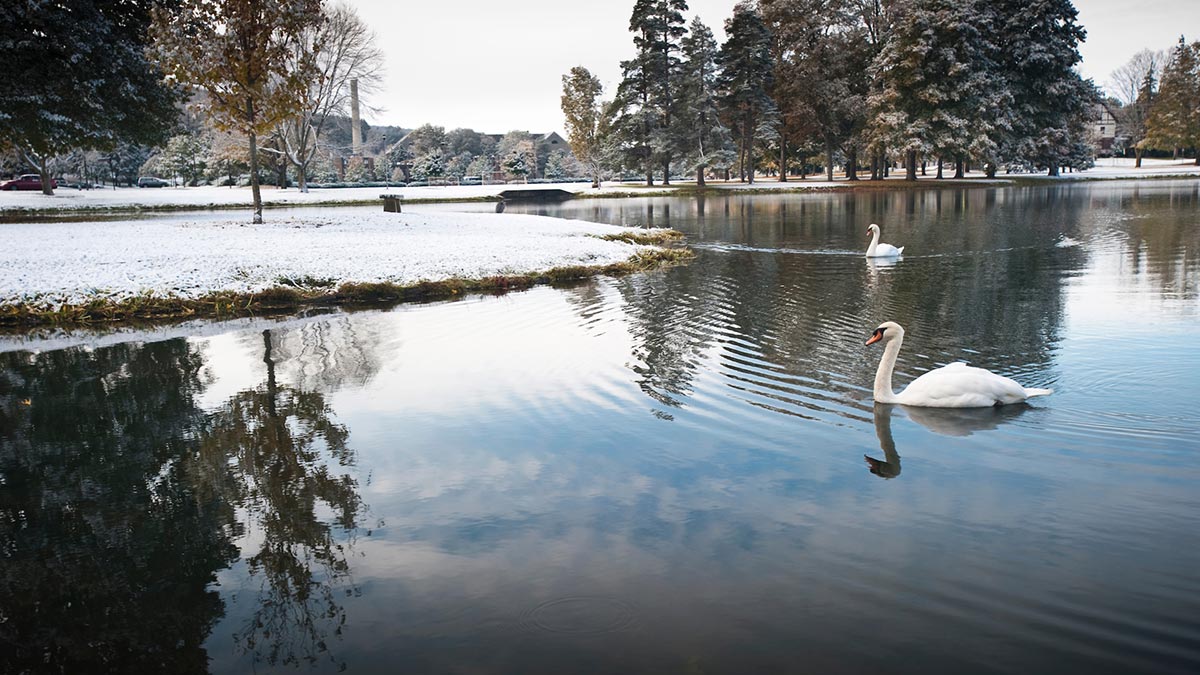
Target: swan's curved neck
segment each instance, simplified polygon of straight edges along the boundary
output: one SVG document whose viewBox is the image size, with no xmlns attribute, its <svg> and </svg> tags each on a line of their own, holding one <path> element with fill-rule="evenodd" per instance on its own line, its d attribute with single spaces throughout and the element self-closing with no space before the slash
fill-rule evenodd
<svg viewBox="0 0 1200 675">
<path fill-rule="evenodd" d="M 872 228 L 872 237 L 871 241 L 867 250 L 867 255 L 869 256 L 875 253 L 880 237 L 880 233 L 879 229 Z"/>
<path fill-rule="evenodd" d="M 892 388 L 891 381 L 896 360 L 903 341 L 903 336 L 899 335 L 886 343 L 876 374 L 874 384 L 874 399 L 876 403 L 897 403 L 898 399 Z"/>
</svg>

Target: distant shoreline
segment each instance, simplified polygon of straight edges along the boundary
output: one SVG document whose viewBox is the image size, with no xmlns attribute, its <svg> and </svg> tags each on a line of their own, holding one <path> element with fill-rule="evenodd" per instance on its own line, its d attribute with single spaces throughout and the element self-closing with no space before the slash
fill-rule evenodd
<svg viewBox="0 0 1200 675">
<path fill-rule="evenodd" d="M 784 183 L 768 176 L 753 183 L 711 181 L 701 188 L 692 181 L 650 186 L 630 182 L 607 183 L 598 190 L 585 183 L 557 183 L 471 186 L 316 188 L 306 194 L 294 189 L 263 188 L 264 209 L 382 206 L 381 195 L 400 193 L 405 204 L 485 203 L 498 201 L 500 192 L 511 189 L 564 189 L 574 193 L 574 199 L 657 197 L 668 196 L 774 194 L 960 188 L 1019 187 L 1064 183 L 1134 180 L 1143 181 L 1200 179 L 1200 167 L 1191 163 L 1159 161 L 1141 169 L 1117 165 L 1096 167 L 1088 171 L 1051 176 L 1036 174 L 1010 174 L 988 178 L 978 172 L 963 178 L 936 179 L 932 176 L 919 176 L 917 181 L 904 181 L 901 170 L 885 180 L 827 181 L 822 178 L 790 179 Z M 112 216 L 193 211 L 233 211 L 251 209 L 249 189 L 202 186 L 190 188 L 130 188 L 86 190 L 58 189 L 53 197 L 37 194 L 0 192 L 0 223 L 63 216 Z"/>
</svg>

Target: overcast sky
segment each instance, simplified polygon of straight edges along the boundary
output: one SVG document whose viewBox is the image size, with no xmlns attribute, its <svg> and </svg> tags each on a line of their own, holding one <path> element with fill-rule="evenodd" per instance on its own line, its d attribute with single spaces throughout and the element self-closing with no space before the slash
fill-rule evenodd
<svg viewBox="0 0 1200 675">
<path fill-rule="evenodd" d="M 371 103 L 384 109 L 380 114 L 366 117 L 368 122 L 413 128 L 427 122 L 448 128 L 466 127 L 493 134 L 517 129 L 535 132 L 563 131 L 559 102 L 562 75 L 575 65 L 583 65 L 600 78 L 609 97 L 620 79 L 619 62 L 632 56 L 633 48 L 628 22 L 634 0 L 434 0 L 417 3 L 388 0 L 348 0 L 375 31 L 387 58 L 384 85 Z M 1111 72 L 1141 48 L 1169 49 L 1184 32 L 1190 41 L 1200 37 L 1200 0 L 1075 0 L 1081 22 L 1089 34 L 1082 48 L 1082 73 L 1104 86 Z M 697 14 L 723 40 L 723 26 L 737 0 L 689 0 L 688 22 Z"/>
</svg>

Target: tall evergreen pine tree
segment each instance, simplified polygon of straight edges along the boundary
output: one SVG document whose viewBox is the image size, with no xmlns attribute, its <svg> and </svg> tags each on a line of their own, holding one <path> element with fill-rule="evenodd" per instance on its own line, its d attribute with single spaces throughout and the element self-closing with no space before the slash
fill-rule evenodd
<svg viewBox="0 0 1200 675">
<path fill-rule="evenodd" d="M 716 59 L 718 47 L 711 31 L 697 16 L 689 26 L 689 34 L 681 41 L 682 61 L 679 81 L 676 119 L 679 132 L 679 146 L 683 161 L 695 172 L 697 184 L 703 187 L 705 171 L 710 167 L 728 167 L 733 162 L 732 143 L 729 129 L 721 123 L 716 88 L 717 84 Z"/>
<path fill-rule="evenodd" d="M 997 48 L 994 52 L 1012 102 L 1001 110 L 1008 111 L 1007 128 L 996 136 L 1001 156 L 1009 165 L 1049 170 L 1050 175 L 1057 175 L 1061 165 L 1085 169 L 1092 162 L 1087 126 L 1091 105 L 1098 100 L 1098 92 L 1090 80 L 1084 80 L 1074 69 L 1081 59 L 1078 49 L 1087 32 L 1076 22 L 1077 12 L 1069 0 L 990 0 L 980 8 L 988 14 Z"/>
<path fill-rule="evenodd" d="M 645 168 L 648 186 L 653 184 L 653 172 L 656 165 L 663 168 L 665 184 L 669 183 L 670 163 L 676 151 L 674 130 L 675 94 L 674 89 L 679 67 L 679 41 L 685 32 L 683 14 L 687 9 L 686 0 L 637 0 L 630 19 L 630 26 L 637 52 L 633 59 L 622 62 L 623 79 L 618 88 L 617 97 L 621 111 L 617 121 L 621 138 L 625 139 L 628 162 Z"/>
<path fill-rule="evenodd" d="M 725 22 L 726 41 L 718 53 L 717 62 L 721 69 L 718 81 L 722 106 L 736 138 L 740 176 L 753 184 L 756 163 L 754 152 L 755 141 L 775 133 L 774 128 L 778 121 L 778 111 L 769 94 L 773 79 L 773 62 L 771 54 L 771 35 L 756 5 L 747 0 L 735 5 L 733 16 Z"/>
<path fill-rule="evenodd" d="M 1200 166 L 1200 41 L 1189 44 L 1181 37 L 1164 70 L 1158 95 L 1150 109 L 1147 124 L 1148 143 L 1154 147 L 1176 151 L 1183 148 L 1196 148 L 1196 164 Z"/>
</svg>

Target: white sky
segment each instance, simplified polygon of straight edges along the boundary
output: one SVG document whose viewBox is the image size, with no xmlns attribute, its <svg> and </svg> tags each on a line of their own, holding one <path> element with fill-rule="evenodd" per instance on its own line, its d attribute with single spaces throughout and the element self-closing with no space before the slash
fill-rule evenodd
<svg viewBox="0 0 1200 675">
<path fill-rule="evenodd" d="M 559 102 L 562 75 L 575 65 L 583 65 L 601 79 L 609 96 L 619 80 L 619 61 L 632 57 L 633 45 L 627 26 L 634 0 L 463 0 L 415 2 L 388 0 L 348 0 L 376 33 L 387 58 L 385 81 L 373 103 L 384 111 L 366 121 L 412 128 L 428 122 L 448 129 L 466 127 L 493 134 L 518 129 L 536 132 L 563 131 Z M 1089 34 L 1081 50 L 1083 75 L 1104 86 L 1111 72 L 1142 48 L 1168 49 L 1183 32 L 1189 40 L 1200 38 L 1200 0 L 1075 0 L 1081 22 Z M 688 22 L 697 13 L 721 42 L 724 22 L 737 0 L 689 0 Z"/>
</svg>

